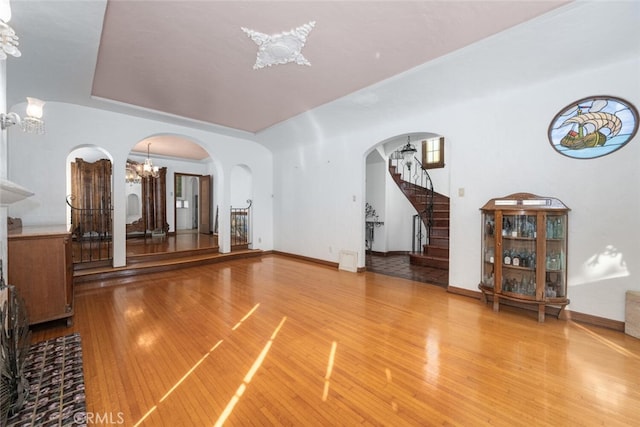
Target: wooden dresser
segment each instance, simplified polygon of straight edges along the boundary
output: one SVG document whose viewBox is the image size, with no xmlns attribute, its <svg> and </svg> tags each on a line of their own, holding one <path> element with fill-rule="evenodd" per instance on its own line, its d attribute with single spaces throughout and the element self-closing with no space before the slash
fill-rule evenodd
<svg viewBox="0 0 640 427">
<path fill-rule="evenodd" d="M 59 319 L 67 318 L 67 325 L 71 324 L 73 313 L 73 273 L 71 235 L 66 226 L 34 226 L 12 231 L 8 236 L 8 284 L 14 285 L 25 302 L 31 325 Z"/>
</svg>

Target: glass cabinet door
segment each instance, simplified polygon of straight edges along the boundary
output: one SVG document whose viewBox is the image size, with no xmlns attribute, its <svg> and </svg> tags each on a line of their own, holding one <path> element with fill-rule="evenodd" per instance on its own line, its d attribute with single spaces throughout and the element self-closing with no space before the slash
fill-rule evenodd
<svg viewBox="0 0 640 427">
<path fill-rule="evenodd" d="M 486 213 L 483 215 L 482 246 L 483 251 L 482 274 L 482 285 L 488 288 L 494 288 L 495 272 L 495 261 L 496 257 L 495 250 L 495 243 L 496 239 L 495 232 L 495 217 L 494 213 Z"/>
<path fill-rule="evenodd" d="M 499 310 L 501 304 L 536 307 L 539 322 L 543 322 L 547 311 L 554 312 L 560 317 L 564 309 L 570 302 L 568 298 L 567 265 L 568 207 L 558 199 L 551 197 L 541 197 L 531 193 L 515 193 L 504 197 L 491 199 L 480 208 L 482 215 L 482 275 L 478 286 L 482 294 L 482 302 L 492 302 L 494 312 Z"/>
<path fill-rule="evenodd" d="M 566 298 L 566 258 L 567 230 L 566 215 L 562 214 L 555 215 L 551 214 L 547 214 L 546 219 L 546 228 L 545 232 L 546 238 L 546 257 L 544 265 L 545 267 L 545 289 L 544 294 L 546 299 L 561 298 Z"/>
<path fill-rule="evenodd" d="M 537 290 L 536 283 L 536 248 L 537 226 L 535 214 L 511 214 L 503 215 L 501 228 L 502 238 L 501 258 L 502 266 L 501 289 L 504 294 L 515 294 L 519 297 L 529 299 L 535 299 Z"/>
</svg>

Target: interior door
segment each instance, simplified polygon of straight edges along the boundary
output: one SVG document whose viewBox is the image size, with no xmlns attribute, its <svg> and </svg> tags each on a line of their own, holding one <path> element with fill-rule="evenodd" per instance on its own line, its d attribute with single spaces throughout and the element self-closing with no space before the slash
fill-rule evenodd
<svg viewBox="0 0 640 427">
<path fill-rule="evenodd" d="M 199 178 L 199 207 L 198 205 L 199 213 L 199 232 L 203 234 L 211 234 L 211 215 L 212 193 L 212 177 L 209 175 L 204 175 Z"/>
</svg>

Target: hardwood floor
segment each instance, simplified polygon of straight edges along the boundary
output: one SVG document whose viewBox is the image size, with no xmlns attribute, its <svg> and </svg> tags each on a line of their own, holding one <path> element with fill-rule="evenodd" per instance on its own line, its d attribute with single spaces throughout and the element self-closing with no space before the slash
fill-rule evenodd
<svg viewBox="0 0 640 427">
<path fill-rule="evenodd" d="M 76 295 L 73 327 L 56 326 L 34 332 L 33 342 L 78 331 L 82 338 L 88 416 L 107 416 L 128 426 L 295 425 L 390 425 L 394 426 L 469 425 L 640 425 L 640 340 L 618 332 L 551 318 L 539 325 L 534 314 L 506 308 L 497 313 L 473 298 L 449 294 L 439 287 L 369 272 L 356 274 L 276 255 L 271 255 L 141 276 L 128 285 L 85 289 Z"/>
<path fill-rule="evenodd" d="M 143 237 L 126 239 L 126 252 L 127 256 L 145 255 L 157 253 L 175 252 L 187 250 L 210 248 L 218 248 L 218 240 L 217 235 L 209 235 L 197 233 L 178 233 L 162 238 Z"/>
</svg>

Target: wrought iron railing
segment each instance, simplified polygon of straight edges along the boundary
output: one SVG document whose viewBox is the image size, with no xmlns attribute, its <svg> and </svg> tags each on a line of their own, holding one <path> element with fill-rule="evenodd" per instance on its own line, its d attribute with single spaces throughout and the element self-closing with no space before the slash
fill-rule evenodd
<svg viewBox="0 0 640 427">
<path fill-rule="evenodd" d="M 113 209 L 110 207 L 91 209 L 74 206 L 75 196 L 69 195 L 66 200 L 67 205 L 71 208 L 71 230 L 73 241 L 73 263 L 76 264 L 100 261 L 110 261 L 113 256 L 112 229 L 112 213 Z"/>
<path fill-rule="evenodd" d="M 251 214 L 252 200 L 247 200 L 248 206 L 241 208 L 230 207 L 231 235 L 231 247 L 251 244 Z"/>
<path fill-rule="evenodd" d="M 412 243 L 412 250 L 415 252 L 421 252 L 423 243 L 428 245 L 433 224 L 434 194 L 433 183 L 429 174 L 420 161 L 414 155 L 410 162 L 405 161 L 400 149 L 391 154 L 389 159 L 390 171 L 394 171 L 398 174 L 400 179 L 396 181 L 404 193 L 412 203 L 417 210 L 422 223 L 427 230 L 423 234 L 422 225 L 414 221 Z"/>
</svg>

